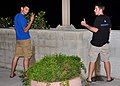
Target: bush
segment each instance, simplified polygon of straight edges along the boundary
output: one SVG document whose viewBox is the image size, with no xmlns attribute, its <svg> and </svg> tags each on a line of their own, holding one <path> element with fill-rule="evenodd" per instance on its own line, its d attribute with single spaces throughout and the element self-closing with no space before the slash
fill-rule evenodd
<svg viewBox="0 0 120 86">
<path fill-rule="evenodd" d="M 45 12 L 43 11 L 39 11 L 37 15 L 36 15 L 31 27 L 33 29 L 49 29 L 50 27 L 50 25 L 48 25 L 46 20 L 45 19 Z M 31 14 L 29 14 L 25 17 L 29 18 Z"/>
<path fill-rule="evenodd" d="M 10 17 L 0 17 L 0 27 L 4 28 L 8 27 L 7 28 L 12 26 L 12 18 Z"/>
<path fill-rule="evenodd" d="M 48 25 L 46 20 L 45 19 L 45 12 L 43 11 L 39 11 L 35 17 L 35 18 L 32 24 L 31 28 L 34 29 L 50 29 L 50 25 Z M 13 22 L 11 21 L 13 21 L 11 17 L 0 17 L 0 27 L 4 28 L 7 27 L 7 28 L 13 26 Z M 25 16 L 28 20 L 28 22 L 31 15 L 31 13 L 29 13 L 29 14 Z"/>
<path fill-rule="evenodd" d="M 80 76 L 82 68 L 83 70 L 87 70 L 86 69 L 84 64 L 78 56 L 73 56 L 75 55 L 69 56 L 62 54 L 53 54 L 51 55 L 47 55 L 43 57 L 44 58 L 40 60 L 31 66 L 28 70 L 26 74 L 27 74 L 27 78 L 29 79 L 28 81 L 30 82 L 32 80 L 43 82 L 50 82 L 63 81 L 67 80 Z"/>
</svg>

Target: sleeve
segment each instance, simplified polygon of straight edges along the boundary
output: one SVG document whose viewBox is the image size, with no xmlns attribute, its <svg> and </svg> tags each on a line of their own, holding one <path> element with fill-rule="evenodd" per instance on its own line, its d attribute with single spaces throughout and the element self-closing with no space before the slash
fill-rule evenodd
<svg viewBox="0 0 120 86">
<path fill-rule="evenodd" d="M 110 18 L 108 16 L 107 20 L 108 18 L 109 28 L 112 28 L 112 24 Z"/>
</svg>

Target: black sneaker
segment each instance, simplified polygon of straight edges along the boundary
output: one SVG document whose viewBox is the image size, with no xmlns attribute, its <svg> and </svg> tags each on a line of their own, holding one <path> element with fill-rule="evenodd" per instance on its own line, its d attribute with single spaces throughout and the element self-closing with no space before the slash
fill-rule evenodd
<svg viewBox="0 0 120 86">
<path fill-rule="evenodd" d="M 86 81 L 89 83 L 92 83 L 92 81 L 89 81 L 87 77 Z"/>
</svg>

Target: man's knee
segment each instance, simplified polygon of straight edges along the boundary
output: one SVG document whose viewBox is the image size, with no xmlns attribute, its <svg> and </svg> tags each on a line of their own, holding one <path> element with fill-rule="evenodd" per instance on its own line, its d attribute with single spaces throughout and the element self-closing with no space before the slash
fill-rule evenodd
<svg viewBox="0 0 120 86">
<path fill-rule="evenodd" d="M 94 57 L 90 58 L 90 62 L 96 62 L 97 60 L 97 58 L 92 58 Z"/>
<path fill-rule="evenodd" d="M 31 59 L 27 57 L 23 59 L 26 61 L 29 61 Z"/>
</svg>

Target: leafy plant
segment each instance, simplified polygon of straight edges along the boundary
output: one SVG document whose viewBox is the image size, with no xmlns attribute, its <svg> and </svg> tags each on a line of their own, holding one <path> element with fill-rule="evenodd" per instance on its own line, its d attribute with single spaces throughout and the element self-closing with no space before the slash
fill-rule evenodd
<svg viewBox="0 0 120 86">
<path fill-rule="evenodd" d="M 49 29 L 50 27 L 50 25 L 48 25 L 46 20 L 45 19 L 45 12 L 43 11 L 39 11 L 37 15 L 36 15 L 32 25 L 31 28 L 34 29 Z M 29 14 L 25 17 L 29 18 L 31 14 Z"/>
<path fill-rule="evenodd" d="M 23 84 L 23 86 L 30 86 L 30 80 L 26 77 L 25 73 L 26 74 L 25 72 L 21 71 L 19 71 L 21 75 L 19 77 L 21 80 Z"/>
<path fill-rule="evenodd" d="M 30 84 L 30 81 L 33 80 L 43 82 L 49 82 L 64 81 L 80 76 L 81 72 L 82 69 L 86 71 L 85 65 L 84 64 L 78 56 L 73 56 L 75 55 L 70 56 L 62 54 L 53 54 L 51 55 L 46 55 L 43 57 L 44 58 L 40 60 L 31 66 L 26 73 L 27 75 L 27 79 L 25 83 Z M 24 86 L 28 86 L 30 85 L 26 85 Z"/>
<path fill-rule="evenodd" d="M 0 27 L 4 27 L 3 28 L 12 26 L 12 18 L 10 17 L 0 17 Z"/>
</svg>

